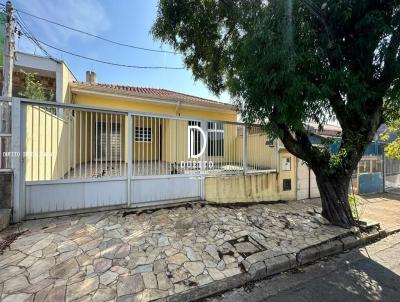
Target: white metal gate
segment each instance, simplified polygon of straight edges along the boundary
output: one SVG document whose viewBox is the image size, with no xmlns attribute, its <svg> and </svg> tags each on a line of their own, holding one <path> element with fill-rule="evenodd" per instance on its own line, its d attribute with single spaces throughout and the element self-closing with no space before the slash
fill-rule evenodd
<svg viewBox="0 0 400 302">
<path fill-rule="evenodd" d="M 68 104 L 62 104 L 21 99 L 21 149 L 23 153 L 21 174 L 23 178 L 22 193 L 24 197 L 24 212 L 20 217 L 30 217 L 45 213 L 107 207 L 133 207 L 191 200 L 198 200 L 204 198 L 204 178 L 209 176 L 266 171 L 276 168 L 276 149 L 265 143 L 269 140 L 259 126 L 246 127 L 241 123 L 201 120 L 170 116 L 105 109 Z M 200 149 L 204 151 L 197 159 L 191 158 L 189 150 L 197 154 Z M 191 126 L 196 128 L 192 134 Z"/>
</svg>

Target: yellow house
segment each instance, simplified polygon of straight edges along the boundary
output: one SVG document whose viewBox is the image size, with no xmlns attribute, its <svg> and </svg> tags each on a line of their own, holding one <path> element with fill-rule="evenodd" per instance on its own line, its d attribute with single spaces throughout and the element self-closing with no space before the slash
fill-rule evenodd
<svg viewBox="0 0 400 302">
<path fill-rule="evenodd" d="M 86 72 L 86 82 L 77 82 L 67 71 L 56 82 L 63 86 L 55 102 L 21 101 L 26 112 L 25 125 L 25 140 L 23 148 L 27 155 L 24 162 L 26 215 L 61 211 L 120 205 L 135 206 L 203 199 L 210 202 L 246 202 L 296 199 L 296 159 L 269 139 L 258 125 L 247 126 L 239 122 L 236 106 L 163 89 L 97 83 L 95 72 Z M 61 70 L 68 70 L 61 61 Z"/>
</svg>

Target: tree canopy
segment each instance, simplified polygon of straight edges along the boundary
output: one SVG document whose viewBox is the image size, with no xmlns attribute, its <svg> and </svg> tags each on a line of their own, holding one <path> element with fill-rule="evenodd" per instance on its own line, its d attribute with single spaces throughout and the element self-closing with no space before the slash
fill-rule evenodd
<svg viewBox="0 0 400 302">
<path fill-rule="evenodd" d="M 195 78 L 203 80 L 214 93 L 219 93 L 227 89 L 239 107 L 244 121 L 261 123 L 270 134 L 281 139 L 288 151 L 307 162 L 316 174 L 322 199 L 325 216 L 336 224 L 349 225 L 354 223 L 347 202 L 347 187 L 352 173 L 368 144 L 383 121 L 383 104 L 393 107 L 399 106 L 400 42 L 400 1 L 361 0 L 193 0 L 160 0 L 157 17 L 152 32 L 155 37 L 173 46 L 175 50 L 183 54 L 186 66 L 191 69 Z M 322 126 L 332 118 L 337 119 L 342 127 L 341 145 L 338 154 L 332 154 L 326 149 L 313 146 L 308 138 L 306 123 L 314 122 Z M 340 209 L 334 204 L 341 204 Z"/>
</svg>

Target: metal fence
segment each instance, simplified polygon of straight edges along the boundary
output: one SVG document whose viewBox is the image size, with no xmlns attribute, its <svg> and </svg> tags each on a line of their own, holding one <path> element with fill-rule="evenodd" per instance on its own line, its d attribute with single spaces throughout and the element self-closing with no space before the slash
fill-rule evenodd
<svg viewBox="0 0 400 302">
<path fill-rule="evenodd" d="M 11 158 L 10 154 L 8 154 L 11 150 L 11 102 L 6 100 L 0 99 L 0 171 L 11 171 Z"/>
<path fill-rule="evenodd" d="M 241 123 L 222 121 L 215 121 L 160 115 L 152 113 L 142 113 L 102 109 L 69 104 L 61 104 L 45 102 L 38 102 L 23 100 L 26 129 L 24 139 L 25 181 L 37 181 L 115 177 L 126 177 L 129 173 L 133 177 L 154 177 L 170 175 L 215 175 L 264 172 L 276 169 L 277 145 L 272 144 L 260 126 L 255 125 L 248 127 Z"/>
<path fill-rule="evenodd" d="M 385 183 L 385 191 L 396 193 L 400 194 L 400 159 L 385 158 L 385 177 L 384 175 Z"/>
</svg>

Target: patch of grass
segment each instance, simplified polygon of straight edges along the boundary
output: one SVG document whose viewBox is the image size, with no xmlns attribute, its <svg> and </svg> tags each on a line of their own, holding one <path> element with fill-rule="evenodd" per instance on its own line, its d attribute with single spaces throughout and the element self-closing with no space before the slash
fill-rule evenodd
<svg viewBox="0 0 400 302">
<path fill-rule="evenodd" d="M 357 206 L 358 205 L 361 203 L 362 199 L 361 197 L 357 195 L 353 195 L 349 194 L 348 197 L 349 204 L 354 218 L 358 220 L 360 219 L 360 216 L 358 211 Z"/>
</svg>

